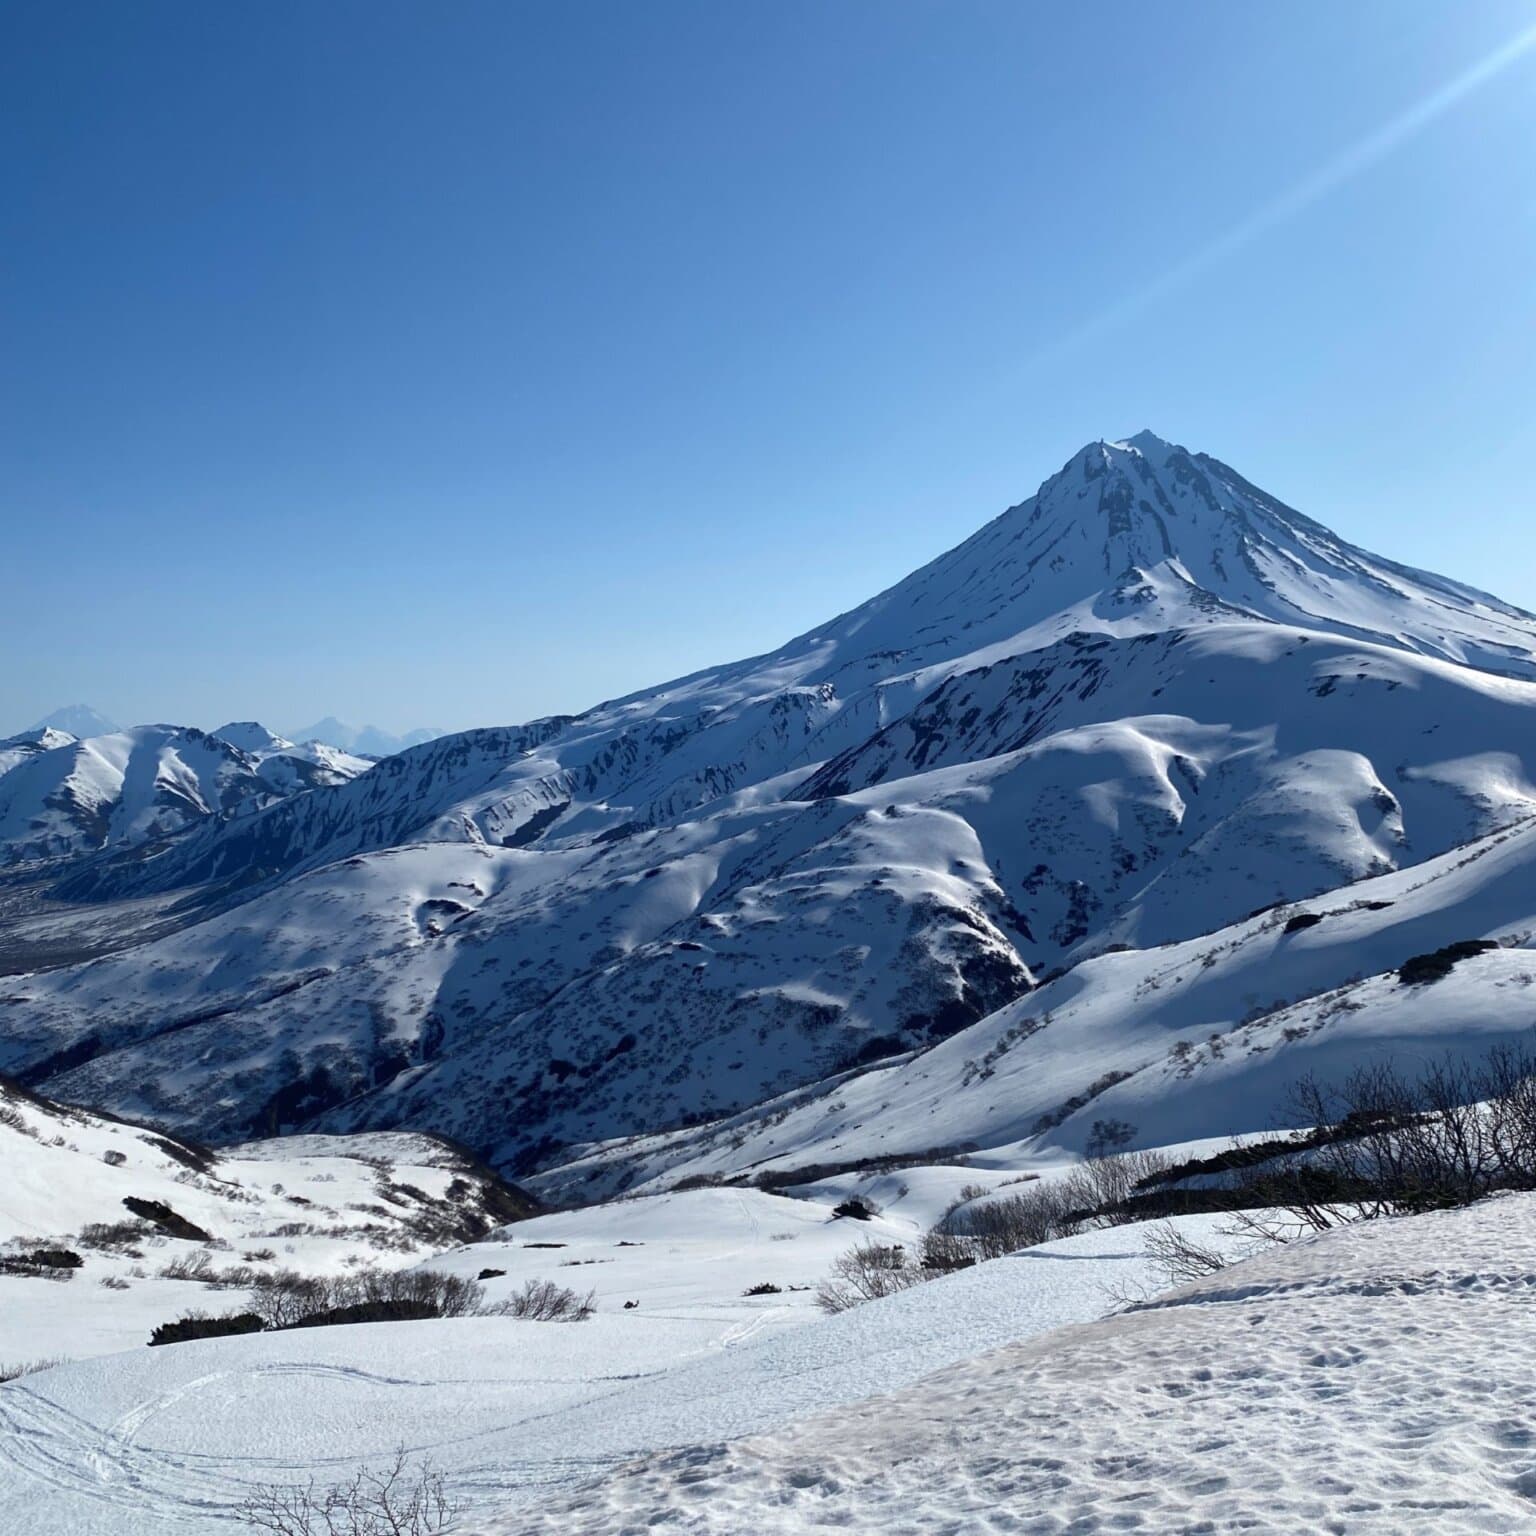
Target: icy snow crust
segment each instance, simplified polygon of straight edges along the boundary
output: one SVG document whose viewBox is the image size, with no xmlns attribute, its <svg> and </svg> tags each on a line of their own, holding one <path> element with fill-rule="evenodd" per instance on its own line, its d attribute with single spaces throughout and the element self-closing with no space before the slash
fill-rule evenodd
<svg viewBox="0 0 1536 1536">
<path fill-rule="evenodd" d="M 0 1065 L 61 1097 L 151 1115 L 207 1138 L 243 1137 L 278 1113 L 286 1128 L 432 1127 L 557 1184 L 561 1166 L 603 1158 L 588 1194 L 640 1177 L 610 1145 L 669 1127 L 712 1125 L 917 1051 L 978 1066 L 954 1075 L 978 1121 L 921 1109 L 925 1148 L 1002 1133 L 978 1088 L 1003 1035 L 1034 1011 L 1029 982 L 1123 944 L 1145 957 L 1078 969 L 1039 1002 L 1055 1018 L 1092 984 L 1095 1044 L 1055 1025 L 1006 1046 L 1035 1089 L 1006 1134 L 1016 1139 L 1115 1072 L 1142 1072 L 1196 1025 L 1211 1035 L 1466 936 L 1458 914 L 1373 929 L 1369 969 L 1303 942 L 1247 945 L 1266 965 L 1245 999 L 1220 952 L 1214 963 L 1228 990 L 1175 988 L 1192 1006 L 1144 1031 L 1137 989 L 1160 975 L 1160 946 L 1231 937 L 1257 908 L 1309 899 L 1430 863 L 1536 813 L 1536 620 L 1491 598 L 1354 549 L 1212 460 L 1145 435 L 1084 449 L 1027 501 L 898 586 L 777 651 L 570 716 L 448 737 L 387 758 L 351 782 L 196 826 L 157 845 L 69 864 L 54 894 L 89 902 L 70 940 L 118 946 L 138 904 L 176 893 L 178 931 L 85 966 L 14 978 L 0 998 Z M 825 1132 L 794 1121 L 806 1149 L 848 1128 L 829 1091 Z M 794 1141 L 769 1129 L 753 1139 L 753 1160 L 791 1156 Z M 1521 938 L 1514 912 L 1490 917 L 1500 937 Z M 1265 1092 L 1237 1098 L 1267 1118 Z"/>
<path fill-rule="evenodd" d="M 1363 1225 L 1252 1260 L 1128 1314 L 1035 1338 L 964 1363 L 888 1396 L 841 1408 L 763 1437 L 680 1448 L 617 1472 L 576 1499 L 486 1526 L 497 1533 L 752 1532 L 756 1536 L 830 1529 L 910 1536 L 933 1533 L 1228 1532 L 1468 1533 L 1528 1532 L 1536 1521 L 1536 1438 L 1529 1415 L 1536 1337 L 1528 1318 L 1536 1288 L 1536 1199 L 1521 1195 L 1458 1211 Z"/>
</svg>

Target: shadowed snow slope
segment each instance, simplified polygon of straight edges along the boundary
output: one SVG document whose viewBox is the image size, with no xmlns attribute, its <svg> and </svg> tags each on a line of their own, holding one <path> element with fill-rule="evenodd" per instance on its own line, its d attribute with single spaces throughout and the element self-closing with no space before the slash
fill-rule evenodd
<svg viewBox="0 0 1536 1536">
<path fill-rule="evenodd" d="M 76 860 L 57 870 L 46 908 L 85 911 L 69 941 L 121 950 L 98 963 L 13 978 L 0 999 L 0 1066 L 59 1096 L 155 1116 L 201 1136 L 410 1125 L 450 1132 L 520 1174 L 580 1161 L 596 1143 L 716 1122 L 778 1097 L 920 1051 L 985 1057 L 1036 979 L 1118 946 L 1180 945 L 1240 924 L 1253 911 L 1411 869 L 1536 812 L 1536 620 L 1489 597 L 1355 549 L 1215 462 L 1149 435 L 1086 447 L 1032 497 L 888 591 L 771 653 L 567 716 L 447 737 L 391 756 L 352 781 L 201 823 L 153 845 Z M 1139 1041 L 1133 1012 L 1111 1026 L 1101 1009 L 1099 1065 L 1057 1028 L 1030 1042 L 1031 1114 L 1016 1136 L 1110 1071 L 1140 1070 L 1172 1044 L 1167 1023 Z M 1313 965 L 1302 944 L 1269 947 L 1267 977 L 1245 1004 L 1229 998 L 1206 1032 L 1350 978 L 1359 967 Z M 177 931 L 143 942 L 128 920 L 169 892 Z M 6 937 L 23 949 L 33 931 L 18 917 Z"/>
<path fill-rule="evenodd" d="M 1011 1533 L 1238 1531 L 1394 1536 L 1407 1530 L 1458 1533 L 1530 1532 L 1536 1520 L 1536 1443 L 1528 1413 L 1536 1343 L 1527 1318 L 1536 1292 L 1536 1200 L 1518 1195 L 1468 1209 L 1347 1228 L 1243 1264 L 1134 1312 L 1034 1339 L 959 1365 L 891 1395 L 833 1411 L 769 1436 L 683 1448 L 633 1466 L 538 1514 L 518 1513 L 485 1528 L 507 1536 L 580 1530 L 591 1536 L 653 1530 L 763 1536 L 827 1529 L 909 1536 L 938 1532 Z"/>
<path fill-rule="evenodd" d="M 1278 908 L 1194 941 L 1094 958 L 925 1053 L 787 1096 L 708 1126 L 596 1148 L 533 1181 L 544 1195 L 561 1200 L 703 1174 L 756 1174 L 817 1163 L 858 1165 L 889 1157 L 919 1161 L 927 1148 L 964 1148 L 979 1166 L 1083 1150 L 1097 1120 L 1119 1121 L 1139 1145 L 1267 1132 L 1288 1125 L 1292 1085 L 1309 1072 L 1329 1081 L 1364 1062 L 1394 1055 L 1422 1061 L 1445 1050 L 1475 1058 L 1497 1043 L 1528 1038 L 1536 1016 L 1536 819 L 1419 865 L 1303 904 Z M 1395 970 L 1411 958 L 1466 939 L 1492 940 L 1500 947 L 1469 957 L 1431 985 L 1404 984 Z"/>
</svg>

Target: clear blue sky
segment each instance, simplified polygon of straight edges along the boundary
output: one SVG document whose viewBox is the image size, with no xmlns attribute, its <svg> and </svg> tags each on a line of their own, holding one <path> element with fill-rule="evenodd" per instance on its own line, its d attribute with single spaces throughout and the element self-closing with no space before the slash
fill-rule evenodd
<svg viewBox="0 0 1536 1536">
<path fill-rule="evenodd" d="M 567 709 L 772 645 L 873 593 L 1029 492 L 1085 441 L 1148 427 L 1217 456 L 1352 539 L 1536 607 L 1536 46 L 1462 78 L 1536 26 L 1531 0 L 1168 1 L 628 0 L 578 4 L 15 0 L 0 11 L 0 728 L 79 698 L 122 720 L 252 717 L 289 729 L 328 712 L 397 729 L 504 722 Z"/>
</svg>

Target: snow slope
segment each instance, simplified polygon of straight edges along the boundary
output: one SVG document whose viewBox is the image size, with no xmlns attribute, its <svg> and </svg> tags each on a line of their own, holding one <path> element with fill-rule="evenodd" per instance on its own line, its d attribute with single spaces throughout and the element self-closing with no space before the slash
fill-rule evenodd
<svg viewBox="0 0 1536 1536">
<path fill-rule="evenodd" d="M 776 651 L 569 716 L 448 737 L 390 756 L 354 781 L 199 825 L 157 846 L 74 865 L 51 891 L 54 906 L 87 905 L 102 932 L 135 902 L 173 894 L 180 928 L 93 965 L 15 979 L 0 1002 L 1 1064 L 59 1095 L 156 1115 L 198 1134 L 227 1137 L 274 1125 L 350 1129 L 406 1124 L 446 1130 L 521 1172 L 580 1161 L 591 1144 L 724 1120 L 808 1085 L 928 1048 L 937 1062 L 983 1055 L 1017 1022 L 1032 981 L 1118 946 L 1180 944 L 1232 928 L 1256 910 L 1423 865 L 1536 812 L 1536 620 L 1487 596 L 1355 549 L 1207 457 L 1145 435 L 1084 448 L 1034 496 L 887 592 Z M 1149 1064 L 1132 1012 L 1102 1023 L 1101 1070 L 1057 1028 L 1029 1050 L 1036 1119 L 1103 1074 Z M 1316 968 L 1287 973 L 1294 945 L 1267 953 L 1274 972 L 1237 1013 L 1301 997 Z"/>
<path fill-rule="evenodd" d="M 615 1188 L 653 1189 L 690 1176 L 754 1177 L 820 1163 L 857 1166 L 893 1156 L 919 1160 L 930 1148 L 964 1149 L 976 1165 L 1021 1166 L 1081 1153 L 1097 1120 L 1121 1121 L 1137 1145 L 1161 1146 L 1191 1138 L 1260 1134 L 1291 1125 L 1289 1098 L 1293 1084 L 1308 1074 L 1335 1080 L 1356 1065 L 1392 1056 L 1409 1063 L 1448 1051 L 1474 1057 L 1503 1041 L 1526 1040 L 1536 1022 L 1536 818 L 1422 864 L 1296 905 L 1281 906 L 1199 939 L 1093 958 L 926 1052 L 792 1094 L 705 1126 L 593 1148 L 530 1181 L 548 1199 L 595 1198 Z M 1405 985 L 1395 971 L 1409 959 L 1467 939 L 1489 939 L 1502 947 L 1466 960 L 1432 986 Z"/>
<path fill-rule="evenodd" d="M 472 1245 L 459 1261 L 603 1288 L 600 1314 L 584 1324 L 540 1324 L 493 1318 L 303 1330 L 134 1351 L 30 1376 L 0 1389 L 0 1524 L 50 1536 L 87 1529 L 102 1536 L 212 1535 L 254 1484 L 343 1478 L 357 1461 L 388 1456 L 398 1444 L 429 1455 L 473 1508 L 472 1530 L 650 1450 L 772 1430 L 825 1406 L 895 1389 L 980 1350 L 1102 1314 L 1112 1303 L 1105 1286 L 1149 1277 L 1135 1232 L 1098 1233 L 976 1268 L 839 1317 L 820 1318 L 799 1293 L 742 1297 L 748 1276 L 817 1279 L 857 1224 L 830 1220 L 825 1206 L 751 1193 L 706 1191 L 520 1223 L 515 1242 Z M 608 1277 L 619 1263 L 629 1266 L 620 1283 Z M 581 1266 L 557 1267 L 572 1252 Z"/>
<path fill-rule="evenodd" d="M 1528 1410 L 1536 1341 L 1527 1319 L 1536 1280 L 1536 1200 L 1522 1194 L 1462 1210 L 1345 1228 L 1247 1262 L 1127 1314 L 1041 1336 L 961 1364 L 897 1392 L 807 1419 L 782 1432 L 727 1443 L 720 1435 L 649 1458 L 538 1512 L 511 1514 L 486 1530 L 522 1536 L 579 1529 L 591 1536 L 639 1531 L 793 1533 L 822 1528 L 896 1536 L 921 1532 L 1239 1531 L 1287 1533 L 1526 1533 L 1536 1524 L 1536 1442 Z"/>
<path fill-rule="evenodd" d="M 518 1230 L 624 1256 L 642 1305 L 566 1326 L 491 1318 L 306 1330 L 139 1350 L 47 1371 L 0 1388 L 0 1522 L 48 1536 L 88 1529 L 103 1536 L 212 1536 L 255 1484 L 344 1480 L 359 1462 L 386 1460 L 397 1446 L 430 1458 L 469 1506 L 466 1528 L 492 1536 L 669 1529 L 706 1532 L 1215 1530 L 1512 1532 L 1529 1529 L 1536 1470 L 1525 1407 L 1535 1355 L 1523 1319 L 1536 1278 L 1536 1196 L 1510 1196 L 1465 1210 L 1362 1225 L 1272 1252 L 1112 1317 L 1113 1291 L 1149 1280 L 1139 1227 L 1093 1232 L 979 1266 L 838 1316 L 782 1324 L 779 1297 L 710 1298 L 704 1264 L 676 1251 L 714 1246 L 729 1284 L 748 1272 L 730 1253 L 770 1245 L 745 1223 L 814 1240 L 813 1219 L 781 1213 L 773 1196 L 744 1194 L 734 1222 L 713 1190 L 707 1203 L 683 1196 L 542 1218 Z M 567 1250 L 523 1248 L 525 1262 L 549 1264 Z M 544 1273 L 597 1278 L 605 1265 Z M 650 1305 L 679 1270 L 693 1278 Z"/>
</svg>

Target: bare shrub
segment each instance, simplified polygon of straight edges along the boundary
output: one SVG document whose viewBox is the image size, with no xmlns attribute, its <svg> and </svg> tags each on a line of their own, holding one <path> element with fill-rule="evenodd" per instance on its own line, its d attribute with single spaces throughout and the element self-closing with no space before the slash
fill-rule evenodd
<svg viewBox="0 0 1536 1536">
<path fill-rule="evenodd" d="M 1184 1285 L 1205 1277 L 1227 1267 L 1229 1261 L 1219 1250 L 1200 1243 L 1170 1223 L 1153 1229 L 1145 1238 L 1144 1251 L 1160 1274 L 1166 1286 Z"/>
<path fill-rule="evenodd" d="M 936 1226 L 924 1235 L 921 1251 L 921 1263 L 923 1268 L 935 1275 L 973 1266 L 978 1260 L 968 1239 Z"/>
<path fill-rule="evenodd" d="M 79 1239 L 80 1246 L 93 1249 L 124 1251 L 136 1256 L 139 1246 L 150 1234 L 152 1230 L 145 1222 L 135 1220 L 106 1223 L 90 1223 L 81 1228 Z"/>
<path fill-rule="evenodd" d="M 1085 1215 L 1095 1217 L 1106 1225 L 1119 1225 L 1143 1219 L 1131 1203 L 1139 1190 L 1170 1167 L 1170 1160 L 1161 1152 L 1148 1150 L 1090 1158 L 1066 1175 L 1062 1182 L 1066 1199 Z"/>
<path fill-rule="evenodd" d="M 208 1278 L 213 1258 L 206 1249 L 198 1249 L 190 1253 L 176 1256 L 160 1270 L 161 1278 L 189 1281 L 199 1281 Z"/>
<path fill-rule="evenodd" d="M 1080 1231 L 1085 1220 L 1080 1198 L 1064 1178 L 1024 1185 L 1017 1193 L 968 1204 L 949 1213 L 935 1230 L 942 1236 L 964 1239 L 974 1259 L 991 1259 Z"/>
<path fill-rule="evenodd" d="M 1357 1068 L 1332 1086 L 1307 1076 L 1293 1088 L 1292 1117 L 1310 1127 L 1277 1155 L 1238 1171 L 1231 1184 L 1236 1226 L 1256 1237 L 1274 1241 L 1380 1216 L 1462 1206 L 1500 1189 L 1536 1189 L 1536 1058 L 1524 1047 L 1498 1046 L 1474 1064 L 1448 1056 L 1407 1078 L 1391 1061 Z"/>
<path fill-rule="evenodd" d="M 932 1278 L 933 1273 L 912 1262 L 904 1246 L 866 1240 L 834 1260 L 831 1276 L 817 1287 L 817 1305 L 825 1312 L 838 1313 L 872 1300 L 895 1293 Z"/>
<path fill-rule="evenodd" d="M 0 1384 L 8 1382 L 67 1363 L 66 1357 L 50 1357 L 21 1362 L 0 1363 Z"/>
<path fill-rule="evenodd" d="M 463 1506 L 447 1493 L 444 1476 L 432 1468 L 430 1461 L 410 1462 L 403 1446 L 398 1448 L 390 1465 L 380 1472 L 361 1468 L 348 1482 L 321 1489 L 312 1480 L 304 1486 L 269 1486 L 261 1488 L 240 1507 L 238 1514 L 246 1526 L 278 1536 L 446 1536 L 458 1528 Z"/>
<path fill-rule="evenodd" d="M 550 1281 L 530 1279 L 518 1291 L 514 1292 L 493 1310 L 497 1314 L 526 1320 L 579 1322 L 590 1318 L 596 1310 L 594 1290 L 582 1296 L 572 1289 L 561 1287 Z"/>
<path fill-rule="evenodd" d="M 474 1280 L 437 1271 L 369 1271 L 328 1278 L 305 1276 L 290 1269 L 280 1269 L 251 1278 L 251 1309 L 271 1330 L 339 1323 L 456 1317 L 480 1313 L 484 1300 L 484 1289 Z"/>
</svg>

